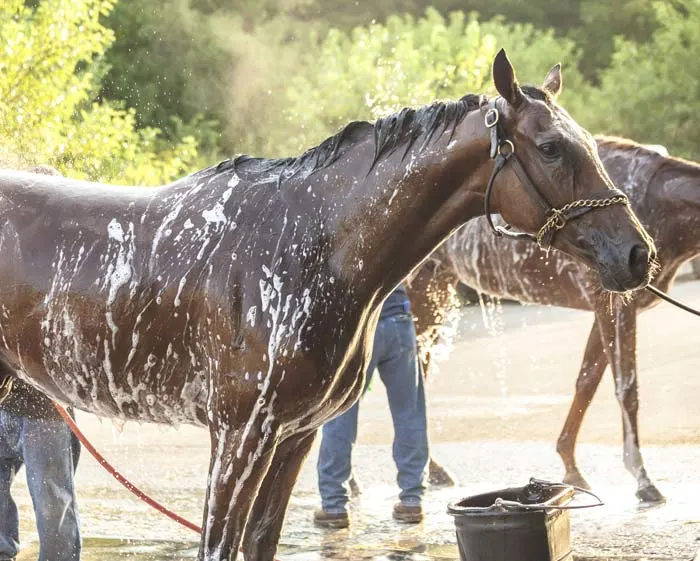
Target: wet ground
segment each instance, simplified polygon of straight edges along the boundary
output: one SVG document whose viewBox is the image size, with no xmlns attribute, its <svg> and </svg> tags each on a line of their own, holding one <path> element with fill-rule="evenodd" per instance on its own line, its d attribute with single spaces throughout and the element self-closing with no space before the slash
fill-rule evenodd
<svg viewBox="0 0 700 561">
<path fill-rule="evenodd" d="M 315 450 L 308 460 L 296 488 L 284 528 L 279 557 L 281 561 L 457 561 L 453 520 L 445 513 L 447 503 L 475 493 L 525 484 L 530 476 L 557 479 L 563 475 L 554 444 L 567 410 L 584 345 L 592 320 L 592 314 L 567 310 L 511 305 L 481 311 L 478 307 L 464 309 L 453 351 L 428 383 L 433 455 L 459 477 L 459 488 L 429 491 L 425 504 L 427 515 L 424 524 L 403 527 L 390 519 L 396 493 L 390 447 L 392 428 L 381 383 L 377 383 L 363 402 L 355 466 L 364 491 L 352 507 L 352 529 L 330 532 L 314 529 L 310 518 L 318 503 L 315 485 Z M 622 466 L 620 414 L 609 375 L 605 377 L 583 427 L 578 455 L 580 466 L 606 503 L 605 507 L 571 512 L 572 539 L 576 560 L 678 561 L 694 559 L 700 545 L 700 424 L 697 413 L 700 400 L 700 351 L 697 342 L 700 320 L 664 304 L 640 317 L 638 334 L 642 448 L 648 471 L 668 500 L 666 506 L 644 511 L 637 510 L 634 480 Z M 189 426 L 177 429 L 129 423 L 120 434 L 110 422 L 79 413 L 77 421 L 96 446 L 135 483 L 193 522 L 200 523 L 208 453 L 208 434 Z M 149 560 L 188 560 L 196 557 L 197 535 L 154 512 L 123 489 L 84 451 L 77 478 L 85 544 L 84 561 Z M 36 558 L 36 541 L 31 506 L 22 480 L 14 491 L 21 503 L 23 551 L 18 561 Z M 678 284 L 672 294 L 700 307 L 700 282 Z"/>
</svg>

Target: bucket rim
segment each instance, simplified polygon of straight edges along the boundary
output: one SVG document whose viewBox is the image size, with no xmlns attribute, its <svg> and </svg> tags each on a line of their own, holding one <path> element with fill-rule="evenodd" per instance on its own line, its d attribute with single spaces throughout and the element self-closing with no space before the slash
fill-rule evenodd
<svg viewBox="0 0 700 561">
<path fill-rule="evenodd" d="M 565 483 L 552 482 L 531 478 L 527 485 L 519 487 L 511 487 L 494 491 L 472 495 L 449 503 L 447 509 L 447 514 L 454 516 L 474 514 L 489 515 L 502 515 L 507 512 L 516 513 L 524 513 L 545 512 L 560 509 L 567 509 L 566 505 L 574 498 L 578 488 Z M 497 497 L 490 506 L 462 506 L 458 503 L 486 494 L 496 495 L 500 493 L 517 492 L 525 489 L 529 486 L 536 486 L 542 489 L 551 488 L 560 488 L 562 490 L 541 503 L 526 504 Z"/>
</svg>

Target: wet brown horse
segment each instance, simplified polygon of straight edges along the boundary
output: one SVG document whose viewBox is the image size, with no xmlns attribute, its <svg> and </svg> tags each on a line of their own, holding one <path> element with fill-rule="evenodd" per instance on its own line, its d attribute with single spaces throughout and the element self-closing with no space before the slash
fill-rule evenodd
<svg viewBox="0 0 700 561">
<path fill-rule="evenodd" d="M 3 373 L 20 375 L 56 399 L 101 416 L 170 424 L 189 423 L 209 427 L 212 449 L 199 558 L 203 560 L 235 559 L 241 542 L 248 561 L 269 561 L 274 557 L 287 504 L 301 466 L 320 424 L 347 409 L 359 396 L 381 301 L 462 223 L 483 213 L 484 194 L 491 175 L 494 209 L 525 232 L 536 232 L 546 220 L 544 200 L 560 207 L 576 198 L 620 200 L 596 155 L 594 141 L 554 101 L 562 81 L 558 64 L 546 77 L 543 88 L 520 87 L 502 50 L 493 61 L 494 82 L 501 97 L 489 101 L 473 94 L 455 102 L 439 102 L 417 110 L 407 109 L 374 123 L 356 122 L 297 158 L 271 160 L 237 157 L 166 186 L 151 188 L 118 187 L 8 171 L 0 173 L 0 344 Z M 626 204 L 614 204 L 569 221 L 557 236 L 556 244 L 600 271 L 603 284 L 614 291 L 636 289 L 648 282 L 655 247 Z M 503 169 L 496 176 L 490 148 Z M 530 181 L 526 191 L 516 172 Z"/>
<path fill-rule="evenodd" d="M 595 315 L 576 385 L 575 396 L 557 445 L 566 470 L 565 481 L 588 487 L 576 464 L 575 443 L 584 416 L 607 366 L 611 366 L 618 400 L 621 407 L 624 436 L 624 464 L 637 480 L 637 496 L 643 504 L 663 502 L 663 496 L 649 478 L 640 453 L 638 426 L 638 397 L 636 355 L 636 314 L 656 305 L 660 300 L 647 291 L 640 291 L 626 297 L 614 296 L 603 290 L 595 273 L 556 250 L 546 254 L 533 244 L 494 237 L 484 217 L 468 223 L 436 251 L 432 258 L 417 272 L 410 291 L 424 358 L 428 362 L 446 316 L 455 306 L 454 287 L 459 280 L 486 294 L 520 301 L 595 311 Z M 611 178 L 628 196 L 635 212 L 657 243 L 661 267 L 654 284 L 662 290 L 669 291 L 680 265 L 700 253 L 700 240 L 696 234 L 700 226 L 700 165 L 660 154 L 656 151 L 627 140 L 598 138 L 599 154 Z"/>
</svg>

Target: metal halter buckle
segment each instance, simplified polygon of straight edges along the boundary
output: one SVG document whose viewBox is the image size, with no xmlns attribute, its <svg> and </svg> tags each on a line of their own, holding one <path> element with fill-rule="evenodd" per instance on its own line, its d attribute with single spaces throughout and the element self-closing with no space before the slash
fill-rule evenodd
<svg viewBox="0 0 700 561">
<path fill-rule="evenodd" d="M 499 120 L 499 114 L 498 110 L 494 107 L 489 108 L 484 117 L 484 123 L 487 128 L 491 128 L 497 124 Z"/>
</svg>

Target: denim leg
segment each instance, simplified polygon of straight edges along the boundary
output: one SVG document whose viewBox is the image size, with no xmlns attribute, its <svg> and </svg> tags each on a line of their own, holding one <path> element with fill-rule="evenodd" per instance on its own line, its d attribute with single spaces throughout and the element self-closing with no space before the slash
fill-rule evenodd
<svg viewBox="0 0 700 561">
<path fill-rule="evenodd" d="M 78 512 L 74 486 L 75 460 L 77 452 L 73 446 L 75 441 L 69 428 L 62 420 L 45 420 L 25 419 L 22 440 L 22 450 L 27 473 L 27 481 L 35 512 L 40 545 L 39 561 L 78 561 L 81 553 L 81 539 Z"/>
<path fill-rule="evenodd" d="M 323 510 L 329 513 L 341 513 L 346 511 L 346 506 L 349 500 L 349 487 L 348 483 L 351 472 L 351 454 L 356 439 L 359 402 L 356 402 L 348 411 L 324 424 L 322 430 L 322 436 L 317 464 L 318 484 Z"/>
<path fill-rule="evenodd" d="M 17 507 L 10 493 L 11 486 L 16 474 L 22 466 L 19 450 L 19 436 L 21 425 L 21 420 L 13 415 L 0 410 L 0 561 L 12 560 L 19 553 L 19 524 Z"/>
<path fill-rule="evenodd" d="M 386 353 L 378 365 L 379 374 L 385 386 L 394 426 L 393 454 L 398 473 L 397 481 L 401 491 L 399 497 L 402 503 L 409 505 L 420 505 L 426 487 L 425 482 L 429 458 L 427 428 L 425 391 L 417 357 L 415 328 L 411 314 L 399 314 L 384 320 L 393 326 L 393 330 L 383 330 L 387 337 L 383 343 Z"/>
<path fill-rule="evenodd" d="M 356 441 L 360 398 L 349 410 L 324 424 L 322 430 L 322 436 L 317 463 L 318 485 L 322 503 L 322 507 L 325 512 L 336 514 L 345 512 L 350 495 L 349 482 L 352 470 L 352 450 Z M 375 334 L 374 347 L 367 372 L 363 395 L 369 385 L 376 366 L 376 344 L 379 334 Z"/>
</svg>

